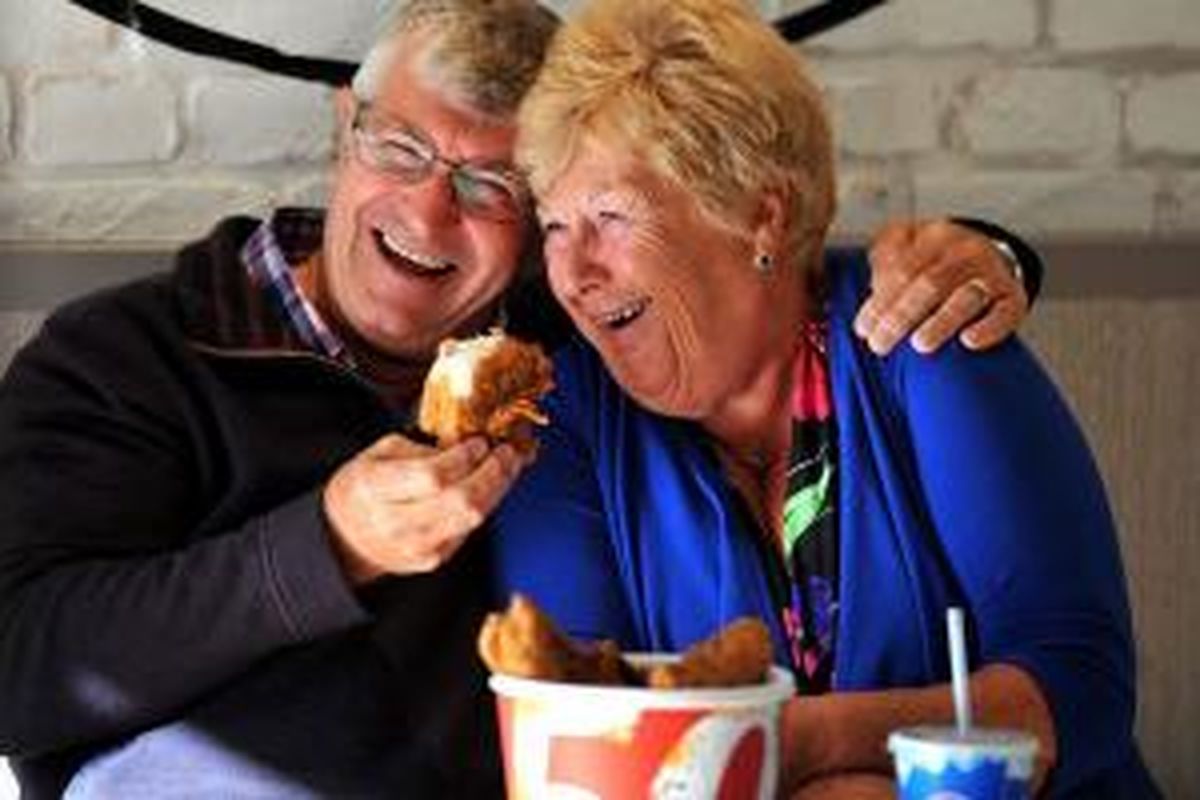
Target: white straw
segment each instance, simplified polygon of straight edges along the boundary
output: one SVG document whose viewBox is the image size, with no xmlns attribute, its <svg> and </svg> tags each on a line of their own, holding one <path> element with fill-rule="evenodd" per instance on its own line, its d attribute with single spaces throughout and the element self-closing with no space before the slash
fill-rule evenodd
<svg viewBox="0 0 1200 800">
<path fill-rule="evenodd" d="M 970 728 L 972 724 L 964 627 L 964 616 L 962 608 L 952 607 L 946 611 L 952 682 L 952 691 L 958 731 L 964 735 Z"/>
</svg>

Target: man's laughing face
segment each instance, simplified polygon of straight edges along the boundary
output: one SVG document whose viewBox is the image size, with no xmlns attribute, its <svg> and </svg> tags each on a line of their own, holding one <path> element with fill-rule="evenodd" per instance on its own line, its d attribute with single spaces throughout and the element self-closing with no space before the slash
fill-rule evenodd
<svg viewBox="0 0 1200 800">
<path fill-rule="evenodd" d="M 515 275 L 527 224 L 521 203 L 508 206 L 503 181 L 516 174 L 511 165 L 516 124 L 484 118 L 457 105 L 420 77 L 413 55 L 398 55 L 368 103 L 342 96 L 339 106 L 342 139 L 326 223 L 323 259 L 317 275 L 319 304 L 371 346 L 393 357 L 430 358 L 441 338 L 476 331 L 492 320 L 497 299 Z"/>
</svg>

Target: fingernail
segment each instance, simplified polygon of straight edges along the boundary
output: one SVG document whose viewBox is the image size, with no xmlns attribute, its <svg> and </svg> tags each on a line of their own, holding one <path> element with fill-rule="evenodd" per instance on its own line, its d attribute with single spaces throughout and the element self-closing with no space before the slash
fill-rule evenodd
<svg viewBox="0 0 1200 800">
<path fill-rule="evenodd" d="M 962 333 L 959 337 L 961 344 L 968 349 L 973 351 L 985 349 L 987 345 L 980 337 L 969 331 Z"/>
<path fill-rule="evenodd" d="M 860 314 L 854 320 L 853 328 L 857 336 L 863 339 L 868 339 L 873 327 L 872 322 L 866 315 Z"/>
</svg>

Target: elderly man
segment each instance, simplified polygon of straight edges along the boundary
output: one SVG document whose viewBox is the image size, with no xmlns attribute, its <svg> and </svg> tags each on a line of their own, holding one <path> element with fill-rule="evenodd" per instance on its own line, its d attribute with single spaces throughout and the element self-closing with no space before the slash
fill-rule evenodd
<svg viewBox="0 0 1200 800">
<path fill-rule="evenodd" d="M 525 289 L 510 290 L 534 234 L 523 184 L 511 165 L 515 109 L 537 70 L 557 20 L 529 0 L 412 0 L 370 52 L 352 88 L 337 95 L 340 142 L 328 212 L 280 211 L 267 223 L 234 217 L 179 254 L 173 271 L 60 308 L 14 362 L 0 391 L 0 750 L 12 757 L 26 797 L 475 797 L 501 793 L 492 709 L 473 649 L 487 582 L 475 533 L 520 473 L 524 462 L 511 448 L 475 440 L 438 452 L 403 434 L 436 342 L 494 324 L 507 297 L 510 327 L 543 336 L 554 329 L 553 312 Z M 1004 336 L 1024 313 L 1025 294 L 987 238 L 962 227 L 935 222 L 892 226 L 876 247 L 878 301 L 862 315 L 862 333 L 883 350 L 946 299 L 921 330 L 923 346 L 935 345 L 968 320 L 976 345 Z"/>
</svg>

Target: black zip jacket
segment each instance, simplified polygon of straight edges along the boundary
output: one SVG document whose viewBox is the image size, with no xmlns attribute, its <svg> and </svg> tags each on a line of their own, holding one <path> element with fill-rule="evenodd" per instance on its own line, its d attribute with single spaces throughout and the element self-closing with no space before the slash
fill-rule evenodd
<svg viewBox="0 0 1200 800">
<path fill-rule="evenodd" d="M 27 798 L 57 797 L 84 759 L 150 728 L 179 724 L 322 797 L 477 797 L 501 795 L 493 705 L 473 645 L 487 598 L 482 549 L 469 543 L 445 568 L 432 575 L 385 579 L 355 593 L 343 579 L 324 527 L 319 490 L 337 466 L 399 424 L 372 387 L 342 365 L 302 350 L 263 293 L 250 287 L 238 251 L 258 222 L 239 217 L 222 223 L 209 238 L 182 251 L 172 271 L 63 306 L 15 359 L 0 387 L 0 752 L 10 755 Z"/>
</svg>

